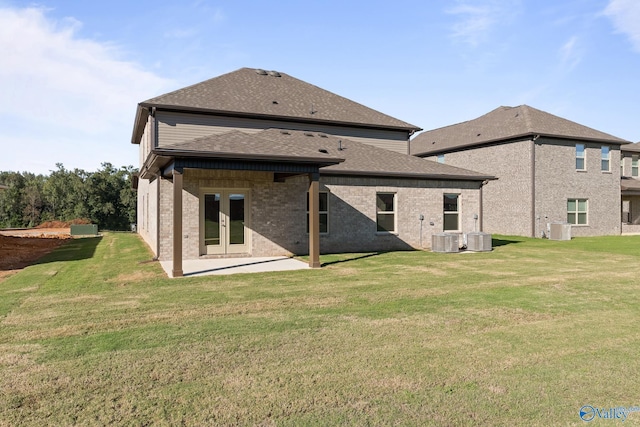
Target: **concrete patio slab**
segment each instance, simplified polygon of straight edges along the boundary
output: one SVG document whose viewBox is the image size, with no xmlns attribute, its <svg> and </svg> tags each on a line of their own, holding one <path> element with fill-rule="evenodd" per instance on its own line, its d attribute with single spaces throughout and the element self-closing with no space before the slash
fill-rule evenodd
<svg viewBox="0 0 640 427">
<path fill-rule="evenodd" d="M 231 258 L 209 259 L 183 260 L 183 271 L 184 277 L 190 277 L 210 275 L 224 275 L 242 273 L 251 273 L 300 270 L 310 268 L 307 263 L 292 258 L 284 257 L 252 257 L 248 258 Z M 172 261 L 161 261 L 160 264 L 169 277 L 172 277 Z"/>
</svg>

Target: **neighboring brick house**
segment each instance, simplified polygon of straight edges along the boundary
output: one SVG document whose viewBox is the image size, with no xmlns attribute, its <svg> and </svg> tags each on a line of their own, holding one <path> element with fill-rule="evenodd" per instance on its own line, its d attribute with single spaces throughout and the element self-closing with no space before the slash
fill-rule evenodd
<svg viewBox="0 0 640 427">
<path fill-rule="evenodd" d="M 138 105 L 131 143 L 140 145 L 140 168 L 138 184 L 138 231 L 160 260 L 173 260 L 173 276 L 182 276 L 182 259 L 240 254 L 255 256 L 309 254 L 311 267 L 320 267 L 319 252 L 376 251 L 429 247 L 432 234 L 446 228 L 458 232 L 481 231 L 482 187 L 492 176 L 408 156 L 408 139 L 419 128 L 282 73 L 244 68 L 146 101 Z"/>
<path fill-rule="evenodd" d="M 620 210 L 621 201 L 620 186 L 620 146 L 627 141 L 525 105 L 515 107 L 500 107 L 476 119 L 450 126 L 421 133 L 410 142 L 410 154 L 438 161 L 453 166 L 467 168 L 499 178 L 487 185 L 483 192 L 483 210 L 484 230 L 490 233 L 541 237 L 547 235 L 550 222 L 571 222 L 573 236 L 613 235 L 621 233 Z"/>
<path fill-rule="evenodd" d="M 640 233 L 640 178 L 639 169 L 640 143 L 629 143 L 621 146 L 621 161 L 620 165 L 622 206 L 621 210 L 622 216 L 622 233 Z"/>
</svg>

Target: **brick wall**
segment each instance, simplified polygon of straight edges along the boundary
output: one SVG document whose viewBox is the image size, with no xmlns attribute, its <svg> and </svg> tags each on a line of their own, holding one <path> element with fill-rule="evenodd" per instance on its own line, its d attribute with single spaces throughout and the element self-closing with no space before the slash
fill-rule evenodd
<svg viewBox="0 0 640 427">
<path fill-rule="evenodd" d="M 567 222 L 567 199 L 588 199 L 588 225 L 572 225 L 572 236 L 620 235 L 621 220 L 620 212 L 621 202 L 620 177 L 620 151 L 618 145 L 610 145 L 610 170 L 605 172 L 601 171 L 601 146 L 607 144 L 593 143 L 586 143 L 582 141 L 561 141 L 541 138 L 537 141 L 536 154 L 536 215 L 540 218 L 541 228 L 545 228 L 548 222 Z M 575 171 L 575 143 L 585 143 L 586 171 Z"/>
<path fill-rule="evenodd" d="M 531 211 L 532 202 L 531 167 L 531 141 L 518 141 L 513 143 L 479 147 L 473 149 L 445 154 L 445 164 L 473 170 L 484 174 L 496 176 L 498 179 L 487 183 L 483 189 L 483 211 L 484 231 L 498 234 L 531 236 L 532 232 Z M 432 160 L 436 160 L 436 156 L 427 157 Z"/>
<path fill-rule="evenodd" d="M 531 151 L 534 144 L 529 140 L 480 147 L 445 154 L 445 163 L 496 176 L 499 180 L 489 182 L 484 188 L 484 230 L 493 233 L 540 237 L 546 231 L 548 222 L 567 221 L 567 198 L 584 198 L 589 200 L 588 225 L 572 227 L 572 236 L 586 236 L 620 234 L 620 151 L 618 145 L 611 145 L 610 173 L 600 171 L 601 148 L 603 144 L 552 139 L 541 137 L 535 141 L 535 186 L 532 185 Z M 584 143 L 586 152 L 586 171 L 576 171 L 575 143 Z M 535 212 L 532 217 L 532 187 L 535 187 Z"/>
<path fill-rule="evenodd" d="M 140 179 L 138 184 L 137 195 L 137 231 L 150 248 L 155 255 L 157 255 L 157 215 L 158 211 L 157 200 L 158 179 L 152 181 L 145 179 Z"/>
<path fill-rule="evenodd" d="M 321 252 L 380 251 L 430 247 L 432 234 L 443 231 L 443 193 L 460 194 L 460 219 L 462 232 L 475 231 L 480 223 L 473 216 L 479 213 L 479 183 L 451 181 L 431 181 L 379 178 L 366 178 L 321 176 L 321 191 L 329 192 L 329 233 L 321 235 Z M 307 176 L 292 177 L 283 183 L 273 182 L 273 174 L 261 172 L 185 170 L 183 197 L 183 258 L 188 259 L 198 258 L 201 254 L 200 198 L 205 190 L 224 189 L 247 189 L 250 216 L 246 217 L 252 256 L 308 254 L 308 235 L 306 231 L 306 200 L 309 183 Z M 160 259 L 170 259 L 172 254 L 172 183 L 164 178 L 160 183 L 161 189 L 160 232 Z M 376 192 L 391 192 L 396 194 L 397 233 L 376 233 Z M 420 215 L 424 216 L 421 229 Z"/>
</svg>

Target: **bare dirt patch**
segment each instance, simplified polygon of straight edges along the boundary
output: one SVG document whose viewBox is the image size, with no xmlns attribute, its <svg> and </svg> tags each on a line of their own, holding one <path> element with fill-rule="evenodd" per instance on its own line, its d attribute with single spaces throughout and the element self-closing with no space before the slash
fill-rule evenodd
<svg viewBox="0 0 640 427">
<path fill-rule="evenodd" d="M 55 229 L 44 228 L 40 229 L 0 231 L 0 281 L 19 270 L 33 263 L 56 248 L 63 244 L 65 240 L 70 238 L 69 229 Z"/>
</svg>

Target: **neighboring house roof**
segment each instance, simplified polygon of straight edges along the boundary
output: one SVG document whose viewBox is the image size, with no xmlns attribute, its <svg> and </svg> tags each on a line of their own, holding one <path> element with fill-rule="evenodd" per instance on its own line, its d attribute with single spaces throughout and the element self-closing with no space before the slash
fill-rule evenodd
<svg viewBox="0 0 640 427">
<path fill-rule="evenodd" d="M 400 153 L 393 152 L 362 143 L 321 133 L 281 129 L 269 129 L 253 134 L 236 131 L 195 139 L 191 141 L 153 150 L 160 156 L 174 155 L 211 158 L 276 160 L 297 162 L 304 161 L 322 163 L 320 173 L 325 174 L 400 177 L 410 178 L 483 181 L 494 177 Z"/>
<path fill-rule="evenodd" d="M 630 142 L 526 105 L 515 107 L 500 107 L 478 118 L 469 121 L 433 130 L 423 132 L 411 140 L 410 145 L 411 154 L 417 155 L 434 154 L 440 152 L 452 151 L 492 143 L 513 140 L 537 135 L 556 138 L 603 142 L 614 144 L 623 144 Z"/>
<path fill-rule="evenodd" d="M 405 130 L 411 133 L 421 130 L 419 127 L 397 119 L 283 73 L 244 68 L 150 99 L 139 104 L 132 143 L 138 143 L 141 135 L 140 127 L 144 125 L 150 107 L 174 110 L 231 115 L 239 117 L 255 117 L 314 123 L 326 123 L 375 128 Z"/>
<path fill-rule="evenodd" d="M 640 143 L 627 143 L 629 144 L 624 144 L 620 146 L 621 151 L 624 152 L 636 153 L 640 153 Z"/>
<path fill-rule="evenodd" d="M 640 194 L 640 180 L 629 177 L 622 176 L 621 179 L 621 189 L 623 193 L 627 195 L 636 194 Z"/>
</svg>

